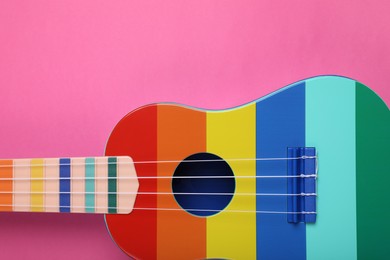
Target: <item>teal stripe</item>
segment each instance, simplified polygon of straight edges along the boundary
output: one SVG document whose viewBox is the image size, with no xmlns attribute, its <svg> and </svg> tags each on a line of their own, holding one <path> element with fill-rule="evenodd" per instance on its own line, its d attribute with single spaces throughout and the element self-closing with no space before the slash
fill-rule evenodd
<svg viewBox="0 0 390 260">
<path fill-rule="evenodd" d="M 85 161 L 85 178 L 86 176 L 85 185 L 85 193 L 86 191 L 85 198 L 85 211 L 89 213 L 94 213 L 95 211 L 95 194 L 94 196 L 95 188 L 95 179 L 94 181 L 95 175 L 95 159 L 93 158 L 86 158 Z"/>
<path fill-rule="evenodd" d="M 355 107 L 355 81 L 345 78 L 328 76 L 311 79 L 307 81 L 306 90 L 306 147 L 316 147 L 319 159 L 318 195 L 317 206 L 318 218 L 315 224 L 307 225 L 306 231 L 307 243 L 307 259 L 356 259 L 357 255 L 356 208 L 356 178 Z"/>
<path fill-rule="evenodd" d="M 116 196 L 117 188 L 117 178 L 116 180 L 117 174 L 117 158 L 115 157 L 109 157 L 108 160 L 108 178 L 109 176 L 108 183 L 108 213 L 117 213 L 117 194 Z"/>
</svg>

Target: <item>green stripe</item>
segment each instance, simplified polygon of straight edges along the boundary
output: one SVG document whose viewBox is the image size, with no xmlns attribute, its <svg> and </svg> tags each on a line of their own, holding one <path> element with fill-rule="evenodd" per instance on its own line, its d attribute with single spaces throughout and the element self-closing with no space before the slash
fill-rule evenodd
<svg viewBox="0 0 390 260">
<path fill-rule="evenodd" d="M 95 179 L 94 181 L 95 175 L 95 159 L 93 158 L 86 158 L 85 161 L 85 178 L 86 176 L 85 185 L 85 193 L 86 191 L 85 198 L 85 211 L 89 213 L 93 213 L 95 212 L 94 207 L 95 209 L 95 195 L 93 194 L 87 194 L 90 193 L 94 193 L 95 191 Z"/>
<path fill-rule="evenodd" d="M 355 81 L 345 78 L 328 76 L 316 78 L 307 81 L 306 90 L 306 147 L 316 147 L 318 155 L 319 166 L 318 179 L 317 220 L 315 224 L 308 224 L 306 228 L 307 250 L 307 259 L 356 259 L 357 250 L 356 245 L 356 192 L 355 123 Z"/>
<path fill-rule="evenodd" d="M 389 151 L 390 147 L 390 113 L 384 102 L 373 92 L 363 85 L 358 83 L 356 87 L 357 94 L 356 98 L 357 110 L 357 115 L 356 119 L 357 123 L 357 192 L 357 205 L 358 259 L 390 259 L 390 204 L 389 200 L 390 196 L 389 186 L 390 182 L 390 155 Z"/>
<path fill-rule="evenodd" d="M 117 158 L 115 157 L 109 157 L 108 160 L 108 178 L 109 176 L 108 185 L 108 193 L 109 191 L 108 198 L 108 204 L 109 210 L 108 208 L 108 213 L 117 213 L 117 194 L 116 196 L 117 188 L 117 178 L 116 180 L 117 174 Z M 110 194 L 113 193 L 115 194 Z"/>
</svg>

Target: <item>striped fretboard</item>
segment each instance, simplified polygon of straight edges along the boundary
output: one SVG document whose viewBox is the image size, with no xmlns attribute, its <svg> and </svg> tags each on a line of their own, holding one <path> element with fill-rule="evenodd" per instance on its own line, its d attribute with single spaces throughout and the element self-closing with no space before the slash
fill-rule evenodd
<svg viewBox="0 0 390 260">
<path fill-rule="evenodd" d="M 118 157 L 63 158 L 0 160 L 0 211 L 43 212 L 111 213 L 130 213 L 133 207 L 138 187 L 138 183 L 133 162 L 130 157 L 122 156 Z"/>
</svg>

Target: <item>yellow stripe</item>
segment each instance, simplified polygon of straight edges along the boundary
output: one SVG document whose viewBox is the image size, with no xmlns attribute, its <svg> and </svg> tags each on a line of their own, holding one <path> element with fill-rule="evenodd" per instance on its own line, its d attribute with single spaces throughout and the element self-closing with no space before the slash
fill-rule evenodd
<svg viewBox="0 0 390 260">
<path fill-rule="evenodd" d="M 34 178 L 42 178 L 44 177 L 44 172 L 43 168 L 44 160 L 42 159 L 32 159 L 30 163 L 31 169 L 31 192 L 37 192 L 41 194 L 31 194 L 31 211 L 39 212 L 43 212 L 44 210 L 43 206 L 44 204 L 44 198 L 43 194 L 44 190 L 44 182 L 42 179 L 40 180 L 34 180 Z"/>
<path fill-rule="evenodd" d="M 222 212 L 207 219 L 207 258 L 214 258 L 245 259 L 256 259 L 256 213 L 237 213 L 227 212 L 230 210 L 256 210 L 256 200 L 255 196 L 234 196 L 228 207 Z M 255 120 L 256 110 L 255 104 L 251 104 L 237 109 L 226 112 L 207 112 L 207 152 L 215 154 L 225 159 L 230 158 L 256 158 L 256 124 Z M 256 176 L 256 165 L 255 161 L 242 161 L 240 162 L 227 160 L 233 171 L 236 176 Z M 255 178 L 236 178 L 236 188 L 235 193 L 256 193 L 256 183 Z"/>
</svg>

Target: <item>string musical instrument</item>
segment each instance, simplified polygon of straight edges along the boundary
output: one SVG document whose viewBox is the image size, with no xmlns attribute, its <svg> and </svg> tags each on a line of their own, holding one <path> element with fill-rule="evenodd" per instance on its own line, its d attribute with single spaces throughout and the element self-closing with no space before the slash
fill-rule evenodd
<svg viewBox="0 0 390 260">
<path fill-rule="evenodd" d="M 104 157 L 0 160 L 0 211 L 104 213 L 107 226 L 112 238 L 123 251 L 134 259 L 194 259 L 215 258 L 240 259 L 386 259 L 389 255 L 390 214 L 388 184 L 390 180 L 389 154 L 390 113 L 385 103 L 367 87 L 351 79 L 334 76 L 321 76 L 298 82 L 246 105 L 222 111 L 210 111 L 173 104 L 154 104 L 142 107 L 126 115 L 115 127 L 108 140 Z"/>
</svg>

